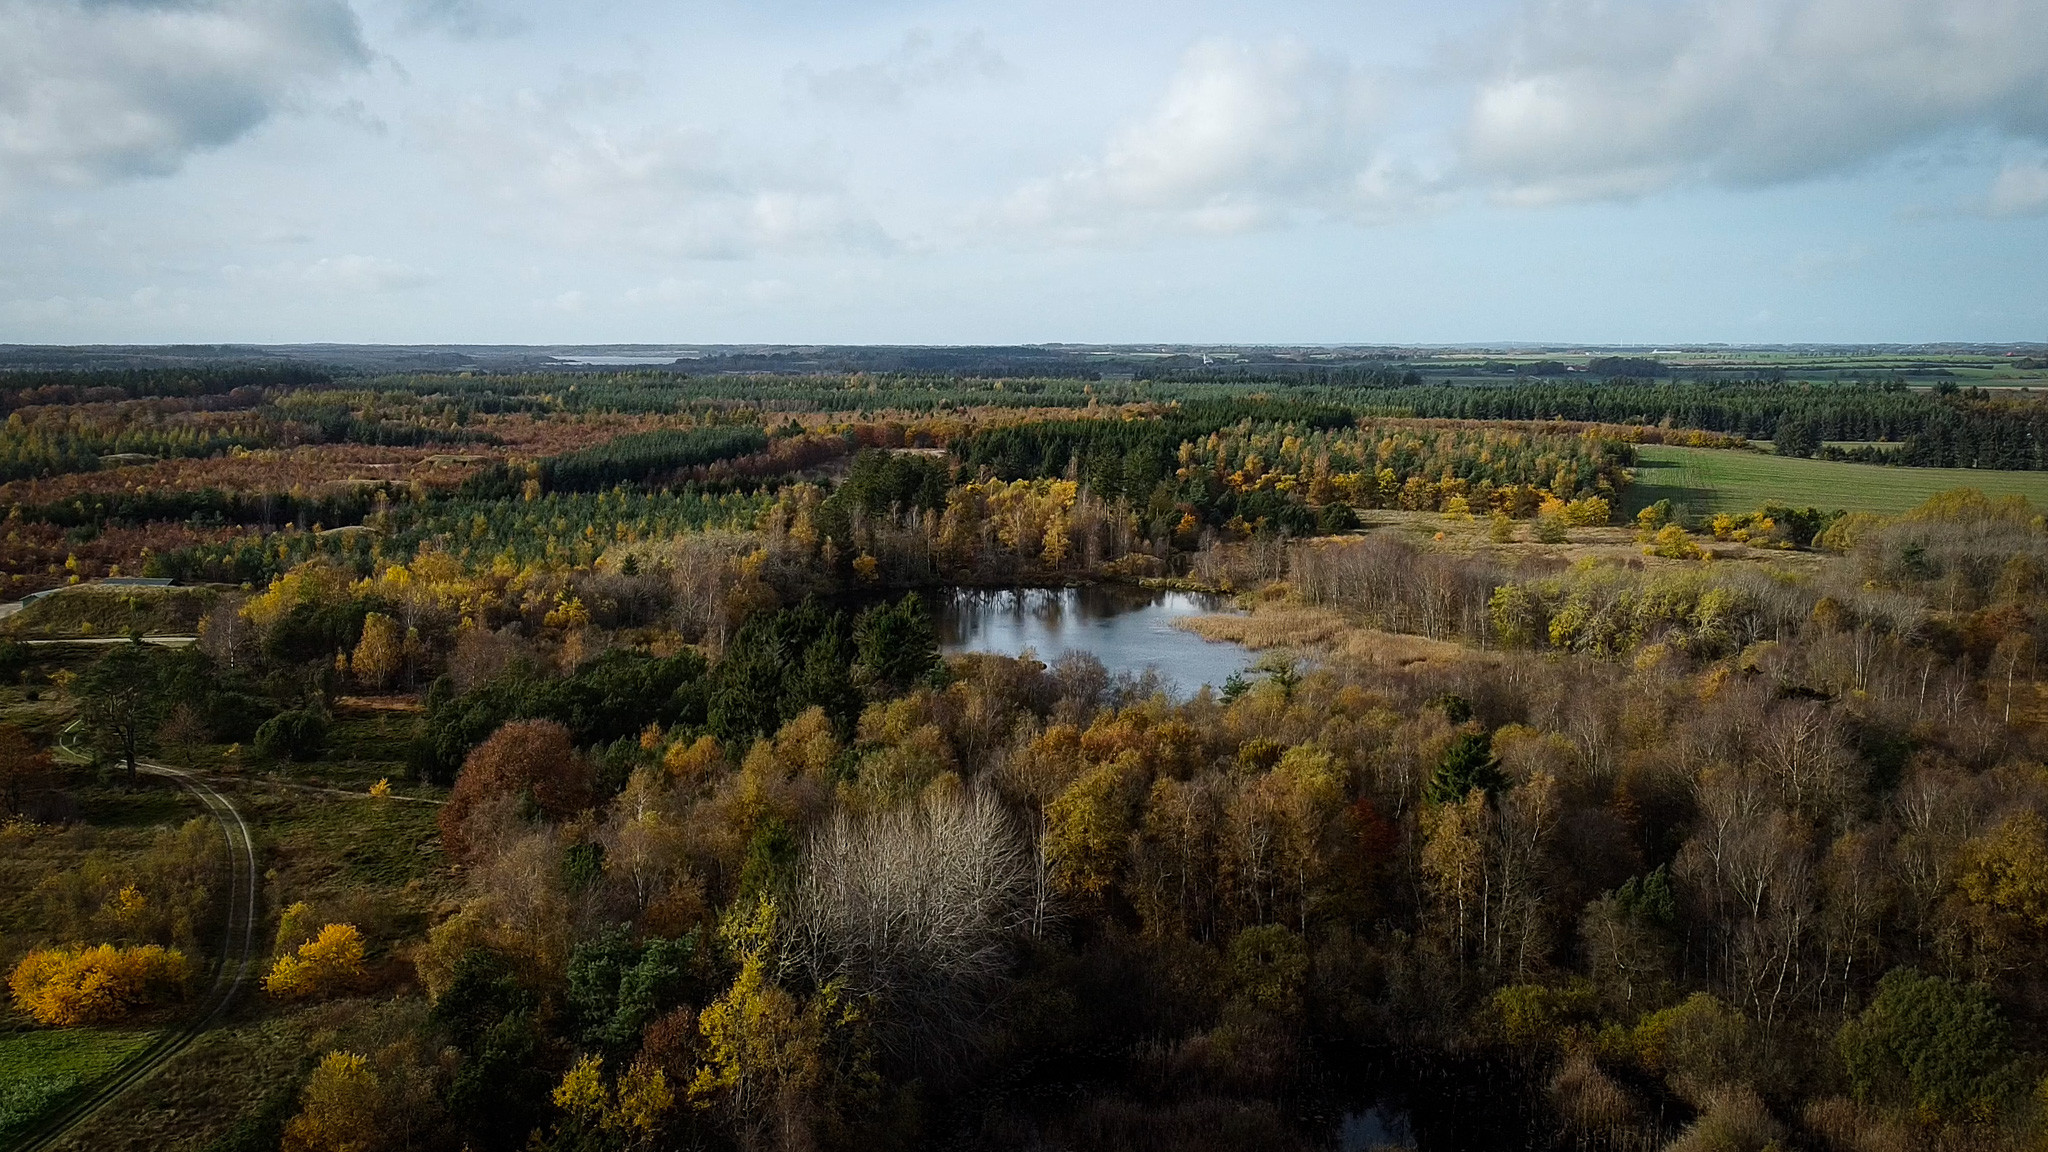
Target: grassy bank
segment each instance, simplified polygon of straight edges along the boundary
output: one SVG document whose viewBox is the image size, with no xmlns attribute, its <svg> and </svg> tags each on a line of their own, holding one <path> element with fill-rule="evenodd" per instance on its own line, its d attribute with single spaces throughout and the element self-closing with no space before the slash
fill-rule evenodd
<svg viewBox="0 0 2048 1152">
<path fill-rule="evenodd" d="M 1751 511 L 1772 502 L 1801 507 L 1894 513 L 1913 508 L 1937 493 L 1961 487 L 1973 487 L 1991 496 L 2022 495 L 2037 505 L 2048 506 L 2048 472 L 1907 468 L 1780 457 L 1751 452 L 1648 445 L 1640 447 L 1636 481 L 1627 494 L 1622 511 L 1629 514 L 1662 498 L 1700 513 Z"/>
</svg>

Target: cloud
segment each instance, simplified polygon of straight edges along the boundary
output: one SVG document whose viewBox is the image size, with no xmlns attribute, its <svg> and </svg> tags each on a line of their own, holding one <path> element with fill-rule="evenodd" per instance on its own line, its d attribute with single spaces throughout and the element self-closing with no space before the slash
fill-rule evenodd
<svg viewBox="0 0 2048 1152">
<path fill-rule="evenodd" d="M 8 0 L 0 5 L 0 178 L 12 183 L 78 185 L 175 172 L 190 154 L 232 142 L 272 115 L 308 82 L 363 66 L 369 58 L 353 12 L 343 0 Z"/>
<path fill-rule="evenodd" d="M 436 30 L 460 39 L 487 39 L 507 37 L 522 31 L 528 26 L 519 17 L 475 0 L 403 0 L 400 6 L 404 23 L 408 28 Z"/>
<path fill-rule="evenodd" d="M 306 263 L 288 262 L 258 267 L 231 265 L 222 268 L 224 280 L 266 288 L 307 286 L 319 291 L 370 294 L 395 292 L 423 286 L 437 278 L 431 272 L 380 257 L 351 254 L 335 257 L 325 257 Z"/>
<path fill-rule="evenodd" d="M 1461 142 L 1467 176 L 1510 200 L 1534 203 L 1639 196 L 1686 184 L 1765 185 L 1842 172 L 1954 131 L 1987 130 L 2013 136 L 2048 137 L 2048 15 L 2035 0 L 1551 0 L 1533 3 L 1512 26 L 1473 95 Z"/>
<path fill-rule="evenodd" d="M 2048 161 L 2032 159 L 2008 163 L 2000 172 L 1992 184 L 1986 206 L 1991 214 L 2001 216 L 2034 215 L 2048 213 Z"/>
<path fill-rule="evenodd" d="M 1001 214 L 1014 223 L 1053 225 L 1082 235 L 1102 234 L 1149 222 L 1213 232 L 1241 231 L 1289 222 L 1304 215 L 1370 215 L 1423 193 L 1421 176 L 1384 150 L 1385 103 L 1379 87 L 1361 69 L 1291 39 L 1252 45 L 1209 39 L 1190 48 L 1153 110 L 1115 135 L 1098 158 L 1051 180 L 1037 181 L 1011 197 Z"/>
<path fill-rule="evenodd" d="M 788 74 L 792 85 L 813 99 L 829 103 L 883 107 L 899 105 L 915 91 L 954 86 L 965 82 L 998 78 L 1011 71 L 1008 62 L 986 43 L 980 31 L 954 37 L 943 51 L 929 32 L 913 29 L 889 54 L 878 60 L 823 70 L 800 66 Z"/>
<path fill-rule="evenodd" d="M 571 114 L 588 100 L 579 92 L 523 93 L 511 102 L 468 102 L 450 115 L 421 120 L 418 127 L 432 151 L 453 165 L 454 175 L 528 227 L 563 242 L 704 258 L 737 258 L 765 252 L 829 249 L 887 249 L 894 244 L 885 231 L 830 178 L 821 157 L 790 156 L 777 163 L 735 155 L 722 135 L 667 120 L 640 126 L 592 123 L 590 116 Z"/>
</svg>

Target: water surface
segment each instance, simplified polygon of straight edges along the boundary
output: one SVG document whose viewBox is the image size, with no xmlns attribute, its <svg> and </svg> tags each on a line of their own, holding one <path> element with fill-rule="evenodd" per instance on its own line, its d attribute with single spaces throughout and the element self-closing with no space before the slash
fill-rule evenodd
<svg viewBox="0 0 2048 1152">
<path fill-rule="evenodd" d="M 1079 587 L 992 590 L 956 589 L 936 594 L 932 607 L 942 649 L 945 653 L 987 652 L 1016 656 L 1029 650 L 1049 665 L 1068 652 L 1090 652 L 1113 674 L 1140 674 L 1152 668 L 1181 693 L 1191 693 L 1204 684 L 1216 686 L 1251 662 L 1249 652 L 1234 644 L 1210 641 L 1172 626 L 1176 619 L 1229 610 L 1223 598 L 1197 593 L 1163 592 L 1118 585 L 1095 585 Z"/>
</svg>

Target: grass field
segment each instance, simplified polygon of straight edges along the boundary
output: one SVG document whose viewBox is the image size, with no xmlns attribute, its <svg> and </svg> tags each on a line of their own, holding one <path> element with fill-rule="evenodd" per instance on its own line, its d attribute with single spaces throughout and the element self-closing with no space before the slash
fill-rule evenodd
<svg viewBox="0 0 2048 1152">
<path fill-rule="evenodd" d="M 1631 516 L 1642 507 L 1666 498 L 1696 514 L 1751 511 L 1772 502 L 1798 507 L 1893 513 L 1910 509 L 1935 494 L 1956 488 L 1973 487 L 1993 497 L 2021 495 L 2040 508 L 2048 509 L 2048 472 L 1905 468 L 1780 457 L 1742 451 L 1641 445 L 1635 485 L 1626 494 L 1622 511 Z"/>
<path fill-rule="evenodd" d="M 9 1139 L 82 1088 L 93 1083 L 150 1042 L 155 1033 L 75 1028 L 61 1030 L 20 1032 L 0 1035 L 0 1142 Z"/>
</svg>

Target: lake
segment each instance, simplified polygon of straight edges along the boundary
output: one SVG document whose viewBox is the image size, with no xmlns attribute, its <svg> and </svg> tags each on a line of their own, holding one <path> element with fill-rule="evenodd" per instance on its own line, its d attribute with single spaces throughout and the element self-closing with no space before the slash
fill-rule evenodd
<svg viewBox="0 0 2048 1152">
<path fill-rule="evenodd" d="M 945 653 L 986 652 L 1017 656 L 1029 650 L 1049 665 L 1068 652 L 1091 652 L 1113 674 L 1139 674 L 1153 668 L 1181 694 L 1190 694 L 1204 684 L 1220 687 L 1229 675 L 1248 666 L 1252 656 L 1238 645 L 1210 641 L 1172 626 L 1175 619 L 1230 610 L 1224 598 L 1205 594 L 1157 591 L 1120 585 L 1092 585 L 1073 588 L 955 589 L 933 595 L 931 605 L 942 649 Z"/>
</svg>

